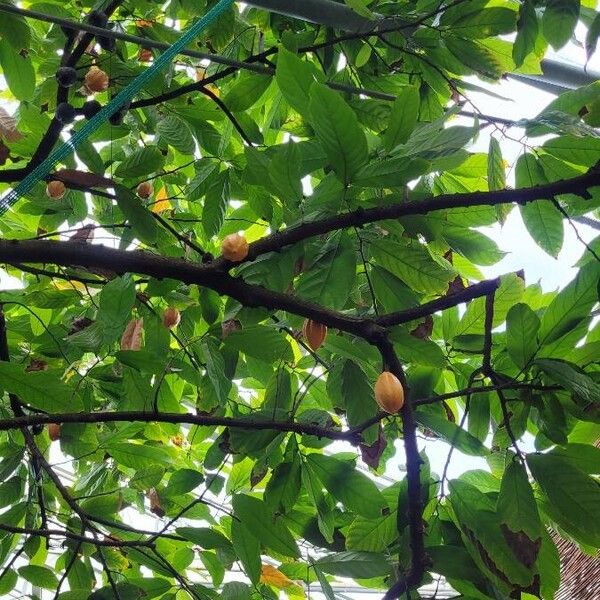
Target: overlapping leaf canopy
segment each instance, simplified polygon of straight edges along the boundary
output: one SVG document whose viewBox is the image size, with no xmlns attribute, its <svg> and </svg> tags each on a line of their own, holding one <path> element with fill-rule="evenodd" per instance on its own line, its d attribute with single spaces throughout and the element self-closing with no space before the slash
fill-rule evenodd
<svg viewBox="0 0 600 600">
<path fill-rule="evenodd" d="M 310 584 L 332 600 L 340 580 L 393 596 L 428 597 L 416 590 L 443 575 L 463 599 L 553 598 L 560 582 L 559 559 L 550 528 L 592 552 L 600 546 L 599 354 L 600 327 L 594 319 L 599 298 L 600 242 L 583 245 L 575 276 L 565 288 L 548 294 L 520 272 L 485 281 L 480 268 L 497 264 L 504 254 L 479 228 L 504 221 L 511 210 L 519 211 L 531 238 L 550 256 L 559 256 L 566 230 L 600 207 L 600 83 L 561 94 L 534 119 L 513 123 L 511 115 L 481 115 L 464 101 L 485 82 L 513 73 L 538 74 L 546 50 L 566 45 L 579 22 L 588 59 L 594 56 L 600 21 L 594 0 L 416 2 L 346 0 L 345 5 L 374 22 L 372 31 L 350 33 L 240 5 L 228 11 L 116 118 L 99 129 L 47 178 L 64 182 L 68 191 L 60 199 L 46 196 L 44 180 L 0 218 L 2 273 L 0 347 L 0 595 L 24 597 L 23 587 L 62 600 L 302 597 Z M 47 20 L 0 12 L 0 70 L 4 78 L 0 108 L 0 192 L 8 190 L 83 123 L 93 95 L 82 84 L 92 64 L 107 72 L 111 85 L 93 96 L 103 106 L 213 1 L 113 2 L 29 2 Z M 372 386 L 383 368 L 394 372 L 404 385 L 408 402 L 398 416 L 380 413 Z M 447 441 L 450 461 L 482 456 L 489 470 L 469 470 L 453 481 L 428 466 L 432 440 Z M 142 37 L 146 45 L 94 35 L 51 23 L 57 18 L 103 26 L 93 9 L 107 14 L 109 31 Z M 251 242 L 248 259 L 236 266 L 219 257 L 221 239 L 238 231 Z M 326 342 L 314 352 L 300 334 L 305 317 L 328 326 Z M 524 132 L 523 151 L 511 166 L 502 157 L 503 144 L 516 132 Z M 54 76 L 60 66 L 76 68 L 78 83 L 67 89 Z M 69 103 L 78 113 L 73 124 L 62 118 L 59 103 Z M 468 149 L 482 135 L 490 137 L 488 154 Z M 135 194 L 141 182 L 153 184 L 149 199 Z M 180 322 L 162 320 L 168 306 L 180 313 Z M 508 168 L 514 171 L 515 189 L 506 188 Z M 466 126 L 456 115 L 476 112 Z"/>
</svg>

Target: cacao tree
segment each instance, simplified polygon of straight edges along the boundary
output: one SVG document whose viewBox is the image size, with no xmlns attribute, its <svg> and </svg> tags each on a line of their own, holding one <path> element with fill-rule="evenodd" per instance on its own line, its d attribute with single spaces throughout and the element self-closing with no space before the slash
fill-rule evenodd
<svg viewBox="0 0 600 600">
<path fill-rule="evenodd" d="M 311 19 L 291 15 L 286 3 L 260 1 L 230 6 L 128 102 L 121 104 L 15 202 L 1 202 L 0 231 L 0 596 L 89 600 L 338 597 L 341 583 L 388 598 L 431 598 L 442 576 L 453 597 L 471 600 L 553 598 L 562 580 L 556 535 L 574 541 L 590 555 L 600 546 L 600 326 L 598 322 L 600 239 L 576 239 L 580 252 L 571 280 L 551 293 L 518 270 L 483 276 L 504 257 L 496 241 L 483 231 L 518 212 L 532 240 L 552 258 L 562 250 L 565 233 L 596 222 L 600 205 L 600 82 L 561 92 L 529 120 L 480 112 L 471 96 L 501 96 L 508 76 L 539 76 L 547 53 L 579 40 L 581 62 L 593 67 L 600 23 L 595 0 L 350 0 L 322 3 Z M 8 194 L 110 103 L 216 2 L 209 0 L 62 2 L 32 0 L 23 8 L 6 0 L 0 6 L 0 195 Z M 516 140 L 521 151 L 508 161 L 502 151 Z M 445 469 L 432 468 L 431 459 L 442 447 Z M 448 466 L 463 465 L 462 474 L 450 478 Z M 485 139 L 488 152 L 474 150 Z"/>
</svg>

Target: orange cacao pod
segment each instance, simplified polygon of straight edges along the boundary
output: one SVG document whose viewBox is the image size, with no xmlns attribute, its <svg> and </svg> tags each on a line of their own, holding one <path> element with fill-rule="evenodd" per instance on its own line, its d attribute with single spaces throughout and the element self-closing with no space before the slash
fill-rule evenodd
<svg viewBox="0 0 600 600">
<path fill-rule="evenodd" d="M 109 77 L 103 70 L 95 66 L 92 66 L 85 75 L 84 82 L 88 90 L 92 92 L 101 92 L 106 90 L 109 85 Z"/>
<path fill-rule="evenodd" d="M 245 259 L 248 254 L 249 246 L 247 241 L 244 236 L 235 233 L 229 235 L 224 238 L 221 244 L 221 251 L 224 258 L 233 262 L 239 262 Z"/>
<path fill-rule="evenodd" d="M 383 410 L 389 413 L 397 413 L 404 406 L 404 391 L 401 383 L 395 375 L 388 371 L 383 371 L 377 379 L 374 389 L 376 402 Z"/>
<path fill-rule="evenodd" d="M 303 325 L 303 335 L 309 347 L 315 351 L 323 344 L 327 334 L 327 326 L 307 318 Z"/>
<path fill-rule="evenodd" d="M 173 307 L 168 307 L 163 314 L 163 323 L 165 327 L 170 328 L 176 327 L 179 323 L 181 317 L 179 311 Z"/>
<path fill-rule="evenodd" d="M 146 181 L 140 183 L 137 187 L 136 191 L 139 198 L 145 199 L 149 198 L 153 195 L 154 191 L 153 186 L 151 182 Z"/>
<path fill-rule="evenodd" d="M 64 196 L 66 192 L 66 188 L 65 184 L 61 181 L 57 180 L 52 180 L 47 183 L 46 190 L 46 194 L 49 198 L 56 199 L 60 199 Z"/>
<path fill-rule="evenodd" d="M 48 426 L 48 434 L 51 441 L 56 441 L 60 439 L 60 428 L 61 430 L 60 424 L 54 423 L 49 423 Z"/>
</svg>

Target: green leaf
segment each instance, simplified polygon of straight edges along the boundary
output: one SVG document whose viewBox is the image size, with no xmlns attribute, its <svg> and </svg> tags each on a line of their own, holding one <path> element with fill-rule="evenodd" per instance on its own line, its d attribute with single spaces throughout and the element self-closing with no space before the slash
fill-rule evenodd
<svg viewBox="0 0 600 600">
<path fill-rule="evenodd" d="M 0 66 L 4 77 L 12 94 L 19 100 L 32 100 L 35 92 L 35 71 L 31 59 L 26 52 L 17 52 L 10 44 L 6 38 L 0 40 Z M 4 20 L 5 15 L 1 16 Z"/>
<path fill-rule="evenodd" d="M 356 551 L 377 552 L 382 552 L 397 538 L 398 534 L 396 519 L 396 514 L 392 512 L 389 514 L 375 519 L 358 516 L 352 523 L 348 529 L 346 536 L 346 547 L 350 550 Z"/>
<path fill-rule="evenodd" d="M 578 443 L 571 443 L 561 447 L 559 446 L 550 451 L 550 455 L 560 457 L 567 460 L 584 473 L 596 475 L 600 474 L 600 448 L 591 445 Z"/>
<path fill-rule="evenodd" d="M 229 90 L 223 99 L 224 104 L 233 112 L 239 112 L 248 110 L 260 99 L 270 85 L 270 78 L 262 75 L 252 74 L 242 72 L 235 84 Z"/>
<path fill-rule="evenodd" d="M 292 360 L 292 352 L 291 347 L 284 335 L 275 329 L 262 325 L 250 325 L 240 330 L 230 333 L 225 340 L 225 346 L 232 348 L 252 357 L 265 361 L 270 362 L 281 359 L 286 360 Z"/>
<path fill-rule="evenodd" d="M 0 594 L 6 596 L 15 589 L 17 584 L 18 578 L 17 572 L 12 569 L 8 569 L 3 573 L 3 577 L 0 579 Z"/>
<path fill-rule="evenodd" d="M 46 567 L 37 565 L 30 565 L 19 567 L 18 571 L 19 575 L 25 579 L 34 586 L 50 590 L 56 589 L 58 585 L 58 580 L 53 571 Z"/>
<path fill-rule="evenodd" d="M 106 449 L 113 458 L 120 464 L 126 467 L 137 469 L 142 469 L 158 465 L 170 466 L 173 461 L 171 451 L 163 446 L 153 446 L 145 444 L 122 442 L 106 443 Z"/>
<path fill-rule="evenodd" d="M 420 410 L 415 412 L 415 418 L 419 424 L 431 430 L 457 449 L 465 454 L 475 456 L 484 456 L 489 453 L 481 441 L 465 430 L 441 416 Z"/>
<path fill-rule="evenodd" d="M 364 372 L 357 364 L 350 360 L 344 362 L 342 370 L 342 382 L 341 389 L 348 422 L 351 427 L 358 426 L 377 414 L 378 408 L 374 398 L 373 386 Z M 377 438 L 377 426 L 369 428 L 363 432 L 363 438 L 366 444 L 371 444 L 375 442 Z"/>
<path fill-rule="evenodd" d="M 229 176 L 228 171 L 222 171 L 211 178 L 205 194 L 204 203 L 202 213 L 202 224 L 204 232 L 207 238 L 210 238 L 218 233 L 222 226 L 224 221 L 226 211 L 230 197 L 230 193 Z"/>
<path fill-rule="evenodd" d="M 156 132 L 160 137 L 164 141 L 183 154 L 189 155 L 194 154 L 196 145 L 190 128 L 184 120 L 174 115 L 168 115 L 157 123 L 156 128 Z"/>
<path fill-rule="evenodd" d="M 99 307 L 97 315 L 97 320 L 101 328 L 104 341 L 109 343 L 117 339 L 123 332 L 124 327 L 130 319 L 135 302 L 136 293 L 135 282 L 131 276 L 124 276 L 115 278 L 108 282 L 102 289 L 99 295 Z"/>
<path fill-rule="evenodd" d="M 255 538 L 269 548 L 281 554 L 295 558 L 300 556 L 295 540 L 286 526 L 281 519 L 277 519 L 261 499 L 237 493 L 233 498 L 232 504 L 235 515 Z"/>
<path fill-rule="evenodd" d="M 309 111 L 316 136 L 325 150 L 329 162 L 342 182 L 347 185 L 352 181 L 355 175 L 368 160 L 368 151 L 366 138 L 355 114 L 338 93 L 319 83 L 313 83 L 310 89 Z"/>
<path fill-rule="evenodd" d="M 195 544 L 200 546 L 204 549 L 230 549 L 232 546 L 231 542 L 220 532 L 212 528 L 178 527 L 176 530 L 177 535 L 180 535 Z"/>
<path fill-rule="evenodd" d="M 165 495 L 173 497 L 181 495 L 190 492 L 199 486 L 204 480 L 204 476 L 198 471 L 191 469 L 184 468 L 173 472 L 164 491 Z"/>
<path fill-rule="evenodd" d="M 420 339 L 410 334 L 405 328 L 395 327 L 390 334 L 390 338 L 394 343 L 396 352 L 403 362 L 408 363 L 414 363 L 426 366 L 437 367 L 443 367 L 446 363 L 446 359 L 442 350 L 435 342 L 425 339 Z"/>
<path fill-rule="evenodd" d="M 525 59 L 530 53 L 534 51 L 539 29 L 537 17 L 534 4 L 531 0 L 525 0 L 521 5 L 519 10 L 518 27 L 517 35 L 513 47 L 512 55 L 516 68 L 521 67 Z"/>
<path fill-rule="evenodd" d="M 576 327 L 584 318 L 588 317 L 593 306 L 597 301 L 597 286 L 600 279 L 600 267 L 595 263 L 591 263 L 581 269 L 572 281 L 557 294 L 542 315 L 539 336 L 540 344 L 547 344 L 555 341 Z"/>
<path fill-rule="evenodd" d="M 214 389 L 217 398 L 221 403 L 225 402 L 231 388 L 231 382 L 225 374 L 225 363 L 223 355 L 219 350 L 217 342 L 212 338 L 206 338 L 201 344 L 204 359 L 206 366 L 206 373 Z"/>
<path fill-rule="evenodd" d="M 252 534 L 249 528 L 238 519 L 233 519 L 231 525 L 231 536 L 233 547 L 243 566 L 246 574 L 253 584 L 258 584 L 260 578 L 261 568 L 260 543 L 259 539 Z"/>
<path fill-rule="evenodd" d="M 503 476 L 497 506 L 497 510 L 501 521 L 514 533 L 524 533 L 533 542 L 540 538 L 542 531 L 542 526 L 533 492 L 523 465 L 514 459 L 506 469 Z"/>
<path fill-rule="evenodd" d="M 573 33 L 579 17 L 580 7 L 580 0 L 548 0 L 545 10 L 542 17 L 542 28 L 544 37 L 552 46 L 556 50 L 560 49 L 570 40 Z"/>
<path fill-rule="evenodd" d="M 25 366 L 11 363 L 0 362 L 0 388 L 19 397 L 20 400 L 42 411 L 51 413 L 56 412 L 75 412 L 83 408 L 80 397 L 76 395 L 73 389 L 68 385 L 62 382 L 60 378 L 61 373 L 51 371 L 25 372 Z"/>
<path fill-rule="evenodd" d="M 595 165 L 600 158 L 600 138 L 592 137 L 588 136 L 584 137 L 562 136 L 548 140 L 542 147 L 544 151 L 562 161 L 590 168 Z"/>
<path fill-rule="evenodd" d="M 400 89 L 392 106 L 389 120 L 389 124 L 384 136 L 384 145 L 387 151 L 391 151 L 400 144 L 404 144 L 409 138 L 416 125 L 420 102 L 420 96 L 418 88 L 414 86 L 405 86 Z"/>
<path fill-rule="evenodd" d="M 501 190 L 506 188 L 506 181 L 505 168 L 500 145 L 498 141 L 495 137 L 490 137 L 490 141 L 488 155 L 487 174 L 489 191 Z"/>
<path fill-rule="evenodd" d="M 365 552 L 339 552 L 339 553 L 327 555 L 314 562 L 323 571 L 330 574 L 358 579 L 365 579 L 386 576 L 391 572 L 391 566 L 384 554 Z"/>
<path fill-rule="evenodd" d="M 442 259 L 436 261 L 424 246 L 416 242 L 411 241 L 406 245 L 391 241 L 383 240 L 374 242 L 371 246 L 373 256 L 381 266 L 395 274 L 406 283 L 409 287 L 418 292 L 433 294 L 440 294 L 446 291 L 448 284 L 456 275 L 451 265 Z"/>
<path fill-rule="evenodd" d="M 473 436 L 484 443 L 489 433 L 490 423 L 490 398 L 488 393 L 481 393 L 472 396 L 468 416 L 468 432 Z"/>
<path fill-rule="evenodd" d="M 7 13 L 3 13 L 0 23 L 0 38 L 4 38 L 16 53 L 22 50 L 29 50 L 31 39 L 31 31 L 26 21 L 23 17 Z"/>
<path fill-rule="evenodd" d="M 383 510 L 387 507 L 387 503 L 371 479 L 356 470 L 353 464 L 329 456 L 312 453 L 306 457 L 306 461 L 317 475 L 327 490 L 331 494 L 351 511 L 368 518 L 377 518 L 381 516 Z"/>
<path fill-rule="evenodd" d="M 522 368 L 526 366 L 535 354 L 538 348 L 537 336 L 540 326 L 540 320 L 527 304 L 519 303 L 513 306 L 508 312 L 506 322 L 506 342 L 508 354 L 517 366 Z"/>
<path fill-rule="evenodd" d="M 445 40 L 446 46 L 450 52 L 457 60 L 482 76 L 492 79 L 499 79 L 504 73 L 504 69 L 498 58 L 492 51 L 482 44 L 469 40 L 448 36 Z"/>
<path fill-rule="evenodd" d="M 596 13 L 595 17 L 588 29 L 586 36 L 585 42 L 586 58 L 588 62 L 594 53 L 595 53 L 600 35 L 600 13 Z"/>
<path fill-rule="evenodd" d="M 321 248 L 312 265 L 299 278 L 296 291 L 300 297 L 334 309 L 342 309 L 345 304 L 356 277 L 356 254 L 352 243 L 348 235 L 344 232 L 337 232 L 329 237 L 327 241 Z"/>
<path fill-rule="evenodd" d="M 304 115 L 308 115 L 309 97 L 309 91 L 316 78 L 317 73 L 314 67 L 310 62 L 302 60 L 297 56 L 280 46 L 277 56 L 276 81 L 285 99 L 293 109 Z"/>
<path fill-rule="evenodd" d="M 600 384 L 596 383 L 591 377 L 581 372 L 565 361 L 549 359 L 537 359 L 534 364 L 545 372 L 549 376 L 555 381 L 588 403 L 600 403 Z"/>
<path fill-rule="evenodd" d="M 528 454 L 527 463 L 535 479 L 550 502 L 568 522 L 572 522 L 576 527 L 586 530 L 600 545 L 600 487 L 596 481 L 578 469 L 569 461 L 561 457 L 547 454 Z"/>
<path fill-rule="evenodd" d="M 116 169 L 114 173 L 115 176 L 126 179 L 133 179 L 149 175 L 160 170 L 164 166 L 165 159 L 159 149 L 153 146 L 149 146 L 137 150 L 123 160 Z"/>
<path fill-rule="evenodd" d="M 402 186 L 429 171 L 430 164 L 427 160 L 420 158 L 407 159 L 405 156 L 398 158 L 379 159 L 373 162 L 367 164 L 359 170 L 354 179 L 354 185 L 361 187 L 381 187 L 386 188 Z"/>
<path fill-rule="evenodd" d="M 127 188 L 118 184 L 115 188 L 117 204 L 126 218 L 130 223 L 137 237 L 143 242 L 150 244 L 154 244 L 158 237 L 159 231 L 159 227 L 156 221 L 152 215 L 143 205 L 140 199 Z"/>
<path fill-rule="evenodd" d="M 301 157 L 297 144 L 290 142 L 277 147 L 278 151 L 271 159 L 269 172 L 269 176 L 272 184 L 279 194 L 283 202 L 293 207 L 297 206 L 303 199 L 303 190 L 301 180 Z"/>
</svg>

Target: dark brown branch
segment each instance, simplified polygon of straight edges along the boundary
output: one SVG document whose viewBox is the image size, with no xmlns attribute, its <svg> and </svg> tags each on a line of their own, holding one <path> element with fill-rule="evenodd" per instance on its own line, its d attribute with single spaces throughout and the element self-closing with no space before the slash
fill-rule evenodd
<svg viewBox="0 0 600 600">
<path fill-rule="evenodd" d="M 0 240 L 0 261 L 13 263 L 18 262 L 43 262 L 66 266 L 74 265 L 114 270 L 117 265 L 121 273 L 127 272 L 144 274 L 159 278 L 169 278 L 176 279 L 185 283 L 205 286 L 237 300 L 246 306 L 288 311 L 301 316 L 313 319 L 330 327 L 336 328 L 371 340 L 382 328 L 372 321 L 366 320 L 329 310 L 313 303 L 302 300 L 293 296 L 272 291 L 260 286 L 247 284 L 243 281 L 217 269 L 213 264 L 202 264 L 164 257 L 145 252 L 116 250 L 97 245 L 45 240 L 31 241 L 10 241 Z"/>
<path fill-rule="evenodd" d="M 482 296 L 487 295 L 497 289 L 500 284 L 500 278 L 483 281 L 468 287 L 458 292 L 447 295 L 414 308 L 387 314 L 375 319 L 375 322 L 382 326 L 387 327 L 401 324 L 409 322 L 448 308 L 467 302 Z"/>
<path fill-rule="evenodd" d="M 484 337 L 482 368 L 482 372 L 485 374 L 489 374 L 492 370 L 491 363 L 492 341 L 493 318 L 494 312 L 494 294 L 493 292 L 486 295 L 485 306 Z"/>
<path fill-rule="evenodd" d="M 393 373 L 401 382 L 407 399 L 400 412 L 403 430 L 403 437 L 406 459 L 407 495 L 407 511 L 409 535 L 409 543 L 411 551 L 411 564 L 408 572 L 392 585 L 385 595 L 383 600 L 392 600 L 398 598 L 408 590 L 420 584 L 428 566 L 424 543 L 422 490 L 420 478 L 420 468 L 422 461 L 418 450 L 416 433 L 417 428 L 412 405 L 409 400 L 410 392 L 403 369 L 397 357 L 392 344 L 387 338 L 382 338 L 377 345 L 383 359 L 385 368 Z"/>
<path fill-rule="evenodd" d="M 82 535 L 76 534 L 67 530 L 42 528 L 40 529 L 34 529 L 21 527 L 17 527 L 5 524 L 0 524 L 0 530 L 6 531 L 12 533 L 26 534 L 49 538 L 53 536 L 76 540 L 85 543 L 110 547 L 153 547 L 154 543 L 148 540 L 132 541 L 124 541 L 113 538 L 95 539 L 86 537 Z"/>
<path fill-rule="evenodd" d="M 565 194 L 573 194 L 590 200 L 589 188 L 600 186 L 600 169 L 595 167 L 585 174 L 570 179 L 562 180 L 534 187 L 483 192 L 484 191 L 461 194 L 446 194 L 422 201 L 405 202 L 400 197 L 397 204 L 367 209 L 361 209 L 309 222 L 298 224 L 264 237 L 251 244 L 247 260 L 252 260 L 265 253 L 280 250 L 286 246 L 294 244 L 309 238 L 336 230 L 365 225 L 369 223 L 415 215 L 425 215 L 433 211 L 478 206 L 490 206 L 513 203 L 523 205 L 533 201 L 551 198 L 556 195 Z"/>
<path fill-rule="evenodd" d="M 199 91 L 211 99 L 223 112 L 236 130 L 247 144 L 252 147 L 254 145 L 247 135 L 235 116 L 227 106 L 216 94 L 206 87 L 202 85 L 199 89 Z"/>
<path fill-rule="evenodd" d="M 62 423 L 143 422 L 154 422 L 208 426 L 224 426 L 249 430 L 274 430 L 286 432 L 291 432 L 338 440 L 346 440 L 359 443 L 359 435 L 352 430 L 343 431 L 311 424 L 291 421 L 278 421 L 260 420 L 192 414 L 188 413 L 174 413 L 134 411 L 123 411 L 119 412 L 95 412 L 44 414 L 29 415 L 8 419 L 0 419 L 0 431 L 20 428 L 37 424 Z"/>
</svg>

